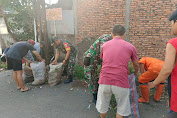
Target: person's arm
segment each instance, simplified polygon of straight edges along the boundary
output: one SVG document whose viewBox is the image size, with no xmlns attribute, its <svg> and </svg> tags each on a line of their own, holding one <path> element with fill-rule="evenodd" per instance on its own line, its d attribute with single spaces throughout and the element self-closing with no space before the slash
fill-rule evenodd
<svg viewBox="0 0 177 118">
<path fill-rule="evenodd" d="M 26 59 L 28 58 L 23 57 L 22 60 L 24 60 L 26 62 L 31 63 L 33 61 Z"/>
<path fill-rule="evenodd" d="M 32 53 L 39 59 L 37 60 L 43 61 L 42 57 L 40 55 L 37 51 L 32 51 Z"/>
<path fill-rule="evenodd" d="M 163 81 L 166 80 L 171 73 L 174 67 L 176 58 L 176 51 L 172 44 L 168 43 L 166 48 L 166 52 L 165 61 L 164 65 L 158 76 L 154 81 L 149 83 L 148 86 L 149 89 L 154 87 Z"/>
<path fill-rule="evenodd" d="M 134 61 L 132 61 L 134 70 L 135 70 L 134 74 L 136 75 L 134 76 L 137 76 L 139 68 L 138 60 Z"/>
<path fill-rule="evenodd" d="M 56 65 L 57 63 L 57 61 L 59 57 L 59 50 L 57 48 L 56 51 L 54 62 L 53 60 L 52 64 Z"/>
<path fill-rule="evenodd" d="M 100 59 L 103 59 L 103 48 L 102 46 L 100 57 Z"/>
<path fill-rule="evenodd" d="M 144 64 L 142 63 L 138 64 L 140 65 L 140 73 L 143 74 L 144 72 Z"/>
<path fill-rule="evenodd" d="M 137 52 L 135 47 L 133 45 L 132 50 L 132 54 L 131 58 L 133 65 L 133 67 L 135 71 L 134 73 L 136 77 L 137 75 L 138 77 L 139 65 L 137 57 Z"/>
<path fill-rule="evenodd" d="M 66 54 L 64 61 L 63 59 L 63 63 L 64 65 L 69 58 L 70 54 L 70 50 L 68 50 Z"/>
</svg>

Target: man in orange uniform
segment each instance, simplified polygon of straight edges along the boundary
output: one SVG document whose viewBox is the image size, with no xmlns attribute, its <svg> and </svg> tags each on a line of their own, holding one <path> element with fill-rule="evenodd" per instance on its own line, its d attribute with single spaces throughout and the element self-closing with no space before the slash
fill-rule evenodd
<svg viewBox="0 0 177 118">
<path fill-rule="evenodd" d="M 149 103 L 149 91 L 147 87 L 147 83 L 152 81 L 156 79 L 159 73 L 163 67 L 164 63 L 164 62 L 155 58 L 147 57 L 142 57 L 139 62 L 140 68 L 140 70 L 141 76 L 139 76 L 138 81 L 139 81 L 142 95 L 142 97 L 138 99 L 138 102 L 143 103 Z M 161 94 L 163 91 L 164 85 L 164 81 L 158 85 L 157 84 L 156 93 L 155 95 L 154 98 L 155 101 L 159 101 L 161 96 Z"/>
</svg>

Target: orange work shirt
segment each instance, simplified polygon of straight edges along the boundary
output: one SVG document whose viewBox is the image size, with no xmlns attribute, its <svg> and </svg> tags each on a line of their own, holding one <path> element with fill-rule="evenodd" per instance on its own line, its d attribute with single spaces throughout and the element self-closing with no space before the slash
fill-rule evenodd
<svg viewBox="0 0 177 118">
<path fill-rule="evenodd" d="M 145 64 L 144 65 L 144 67 L 146 71 L 150 71 L 155 73 L 158 74 L 159 74 L 159 73 L 163 67 L 164 63 L 164 61 L 154 58 L 148 57 L 144 57 L 140 59 L 139 63 Z"/>
</svg>

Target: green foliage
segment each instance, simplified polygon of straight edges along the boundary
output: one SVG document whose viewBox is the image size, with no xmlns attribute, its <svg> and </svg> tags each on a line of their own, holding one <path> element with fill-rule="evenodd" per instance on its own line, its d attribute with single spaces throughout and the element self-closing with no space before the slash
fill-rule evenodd
<svg viewBox="0 0 177 118">
<path fill-rule="evenodd" d="M 4 61 L 3 63 L 0 59 L 0 68 L 5 68 L 3 69 L 7 68 L 7 65 Z"/>
<path fill-rule="evenodd" d="M 74 68 L 74 77 L 81 79 L 84 79 L 84 67 L 77 64 L 76 64 Z M 130 63 L 129 66 L 128 64 L 129 74 L 132 74 L 134 71 L 133 67 Z M 98 66 L 98 70 L 97 68 L 96 72 L 99 76 L 101 69 L 101 67 L 103 66 L 99 65 Z"/>
<path fill-rule="evenodd" d="M 24 40 L 33 39 L 34 38 L 33 23 L 33 13 L 32 4 L 32 0 L 0 0 L 0 4 L 4 3 L 2 7 L 4 11 L 8 11 L 8 15 L 7 13 L 6 16 L 8 24 L 9 27 L 16 39 L 22 41 L 20 40 Z"/>
<path fill-rule="evenodd" d="M 129 75 L 133 73 L 134 72 L 134 68 L 133 68 L 132 64 L 130 64 L 128 65 Z"/>
<path fill-rule="evenodd" d="M 79 79 L 84 79 L 84 67 L 79 65 L 80 64 L 76 64 L 74 68 L 74 77 L 78 78 Z"/>
<path fill-rule="evenodd" d="M 7 68 L 7 64 L 5 63 L 1 63 L 1 68 Z"/>
</svg>

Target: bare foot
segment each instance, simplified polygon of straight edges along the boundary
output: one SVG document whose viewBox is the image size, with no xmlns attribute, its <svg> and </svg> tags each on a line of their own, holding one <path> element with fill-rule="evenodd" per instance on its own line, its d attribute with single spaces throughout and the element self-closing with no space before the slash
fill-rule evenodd
<svg viewBox="0 0 177 118">
<path fill-rule="evenodd" d="M 25 92 L 31 89 L 27 87 L 23 87 L 25 88 L 21 88 L 20 92 L 21 90 L 21 92 Z"/>
</svg>

